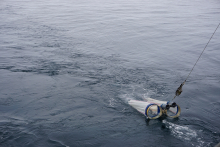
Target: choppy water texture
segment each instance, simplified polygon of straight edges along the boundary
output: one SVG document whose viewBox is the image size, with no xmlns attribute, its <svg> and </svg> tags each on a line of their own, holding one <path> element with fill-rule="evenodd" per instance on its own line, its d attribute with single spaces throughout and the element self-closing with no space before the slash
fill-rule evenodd
<svg viewBox="0 0 220 147">
<path fill-rule="evenodd" d="M 188 0 L 182 1 L 160 0 L 156 1 L 150 0 L 71 0 L 36 1 L 26 0 L 21 1 L 5 0 L 0 0 L 0 143 L 0 147 L 19 146 L 34 146 L 39 147 L 60 146 L 103 146 L 107 147 L 118 146 L 158 146 L 162 147 L 173 146 L 213 146 L 220 142 L 220 67 L 220 29 L 218 30 L 183 88 L 183 94 L 175 100 L 182 107 L 182 115 L 177 119 L 162 118 L 157 120 L 146 121 L 144 116 L 128 105 L 127 100 L 132 99 L 142 100 L 145 96 L 161 100 L 169 100 L 173 98 L 176 88 L 183 82 L 220 21 L 220 0 Z"/>
</svg>

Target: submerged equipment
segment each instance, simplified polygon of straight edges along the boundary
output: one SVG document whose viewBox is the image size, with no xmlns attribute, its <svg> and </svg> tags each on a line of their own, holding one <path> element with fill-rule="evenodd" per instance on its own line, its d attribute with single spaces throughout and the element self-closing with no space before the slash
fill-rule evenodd
<svg viewBox="0 0 220 147">
<path fill-rule="evenodd" d="M 150 98 L 146 98 L 145 101 L 132 100 L 128 101 L 129 105 L 130 105 L 137 110 L 143 114 L 149 119 L 156 119 L 163 115 L 163 114 L 169 117 L 174 118 L 178 117 L 180 115 L 181 111 L 180 107 L 175 102 L 171 103 L 166 101 L 161 101 L 154 99 Z"/>
</svg>

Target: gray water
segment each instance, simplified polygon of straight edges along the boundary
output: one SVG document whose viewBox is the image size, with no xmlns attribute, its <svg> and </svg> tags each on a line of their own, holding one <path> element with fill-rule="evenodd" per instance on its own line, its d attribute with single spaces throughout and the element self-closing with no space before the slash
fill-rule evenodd
<svg viewBox="0 0 220 147">
<path fill-rule="evenodd" d="M 109 147 L 115 146 L 160 147 L 182 146 L 211 147 L 220 142 L 220 60 L 220 29 L 218 29 L 183 88 L 183 93 L 174 100 L 180 105 L 182 112 L 180 118 L 172 119 L 164 117 L 156 120 L 147 121 L 144 116 L 127 104 L 129 99 L 142 100 L 147 97 L 168 101 L 173 98 L 176 89 L 186 78 L 215 29 L 220 22 L 220 0 L 186 0 L 182 1 L 160 0 L 71 0 L 36 1 L 26 0 L 19 1 L 13 0 L 0 0 L 0 147 L 17 147 L 25 146 L 48 147 L 102 146 Z"/>
</svg>

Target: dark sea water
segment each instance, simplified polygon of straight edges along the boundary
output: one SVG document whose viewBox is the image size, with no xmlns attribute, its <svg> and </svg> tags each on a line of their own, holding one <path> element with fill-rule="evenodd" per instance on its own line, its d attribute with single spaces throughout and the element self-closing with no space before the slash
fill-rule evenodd
<svg viewBox="0 0 220 147">
<path fill-rule="evenodd" d="M 146 121 L 144 116 L 128 105 L 128 100 L 132 99 L 141 100 L 148 97 L 168 101 L 173 98 L 176 89 L 186 78 L 212 34 L 220 22 L 220 0 L 179 0 L 175 1 L 169 0 L 56 0 L 46 1 L 42 0 L 0 0 L 0 147 L 7 147 L 80 147 L 90 146 L 115 147 L 120 146 L 145 147 L 211 147 L 220 142 L 220 28 L 218 29 L 183 88 L 183 93 L 174 100 L 180 105 L 182 112 L 180 118 L 172 119 L 164 117 L 156 120 Z"/>
</svg>

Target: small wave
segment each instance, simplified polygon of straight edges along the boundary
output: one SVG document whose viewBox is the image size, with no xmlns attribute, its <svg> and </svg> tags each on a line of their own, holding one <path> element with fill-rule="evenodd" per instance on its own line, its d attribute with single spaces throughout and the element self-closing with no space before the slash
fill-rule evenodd
<svg viewBox="0 0 220 147">
<path fill-rule="evenodd" d="M 70 147 L 66 145 L 61 141 L 53 139 L 49 139 L 48 141 L 50 145 L 51 144 L 54 146 L 66 147 Z"/>
</svg>

